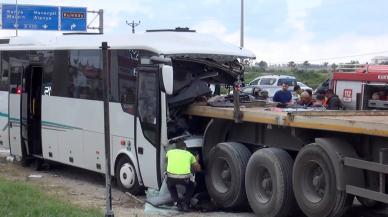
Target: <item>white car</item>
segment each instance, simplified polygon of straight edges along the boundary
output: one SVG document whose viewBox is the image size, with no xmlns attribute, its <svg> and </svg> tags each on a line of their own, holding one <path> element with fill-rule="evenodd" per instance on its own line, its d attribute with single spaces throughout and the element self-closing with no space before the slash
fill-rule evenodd
<svg viewBox="0 0 388 217">
<path fill-rule="evenodd" d="M 306 90 L 311 89 L 309 90 L 313 91 L 313 89 L 305 84 L 301 82 L 297 82 L 297 86 L 298 84 L 300 86 L 302 90 Z"/>
<path fill-rule="evenodd" d="M 269 98 L 273 97 L 276 92 L 281 89 L 281 87 L 283 83 L 287 83 L 289 85 L 289 89 L 292 93 L 294 87 L 297 83 L 296 79 L 294 76 L 280 75 L 269 75 L 265 76 L 257 77 L 248 84 L 248 86 L 255 86 L 259 87 L 263 90 L 267 90 Z"/>
</svg>

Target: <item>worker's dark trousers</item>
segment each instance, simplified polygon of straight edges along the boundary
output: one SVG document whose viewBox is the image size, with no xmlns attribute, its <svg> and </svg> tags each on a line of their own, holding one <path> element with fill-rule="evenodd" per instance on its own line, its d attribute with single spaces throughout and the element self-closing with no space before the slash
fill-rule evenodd
<svg viewBox="0 0 388 217">
<path fill-rule="evenodd" d="M 167 186 L 171 195 L 172 199 L 179 204 L 180 204 L 183 202 L 188 205 L 190 205 L 190 201 L 195 189 L 195 186 L 193 182 L 191 182 L 189 178 L 182 179 L 176 178 L 167 177 Z M 186 191 L 183 200 L 179 199 L 177 191 L 177 185 L 181 185 L 184 186 Z"/>
</svg>

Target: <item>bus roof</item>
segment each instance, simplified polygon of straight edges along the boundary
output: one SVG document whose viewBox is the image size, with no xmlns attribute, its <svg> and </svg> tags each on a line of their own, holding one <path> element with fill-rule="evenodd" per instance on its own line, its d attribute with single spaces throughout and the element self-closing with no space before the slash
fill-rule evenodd
<svg viewBox="0 0 388 217">
<path fill-rule="evenodd" d="M 148 50 L 163 55 L 171 56 L 178 55 L 210 55 L 236 57 L 249 58 L 255 58 L 255 56 L 251 51 L 222 41 L 214 37 L 204 34 L 189 32 L 146 32 L 146 33 L 122 35 L 118 36 L 98 35 L 87 34 L 79 35 L 64 35 L 50 38 L 46 37 L 11 37 L 9 44 L 0 44 L 0 50 L 58 50 L 81 49 L 99 49 L 102 42 L 107 42 L 111 49 L 139 49 Z"/>
</svg>

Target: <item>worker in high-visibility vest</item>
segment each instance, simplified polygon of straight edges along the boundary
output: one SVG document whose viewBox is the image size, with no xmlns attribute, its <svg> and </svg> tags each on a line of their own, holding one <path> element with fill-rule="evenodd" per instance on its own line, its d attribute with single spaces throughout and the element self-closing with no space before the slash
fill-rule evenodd
<svg viewBox="0 0 388 217">
<path fill-rule="evenodd" d="M 179 210 L 184 211 L 188 211 L 189 209 L 190 201 L 195 189 L 195 184 L 192 179 L 192 171 L 197 172 L 201 172 L 201 167 L 198 162 L 199 158 L 198 154 L 196 157 L 188 151 L 186 149 L 186 144 L 182 141 L 178 141 L 176 144 L 176 148 L 168 151 L 166 155 L 167 161 L 167 185 L 172 198 L 177 204 Z M 177 191 L 177 185 L 181 185 L 185 187 L 185 194 L 183 200 L 179 198 Z"/>
</svg>

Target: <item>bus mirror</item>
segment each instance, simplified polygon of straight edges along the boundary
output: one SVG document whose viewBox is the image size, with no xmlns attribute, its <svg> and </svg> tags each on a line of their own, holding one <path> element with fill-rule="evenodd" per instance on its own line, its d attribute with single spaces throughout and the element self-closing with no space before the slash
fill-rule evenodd
<svg viewBox="0 0 388 217">
<path fill-rule="evenodd" d="M 163 81 L 164 89 L 166 93 L 166 94 L 171 95 L 173 94 L 173 67 L 168 65 L 163 65 L 162 70 Z"/>
</svg>

